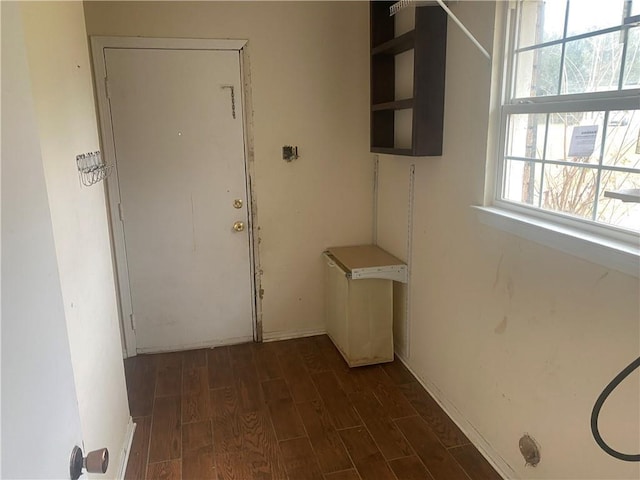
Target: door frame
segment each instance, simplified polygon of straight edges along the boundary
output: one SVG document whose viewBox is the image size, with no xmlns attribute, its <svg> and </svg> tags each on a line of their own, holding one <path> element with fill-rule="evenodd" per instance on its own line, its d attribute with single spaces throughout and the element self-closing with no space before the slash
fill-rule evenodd
<svg viewBox="0 0 640 480">
<path fill-rule="evenodd" d="M 253 119 L 252 115 L 248 46 L 248 41 L 243 39 L 200 39 L 109 36 L 91 36 L 90 41 L 98 110 L 102 151 L 105 163 L 113 166 L 113 174 L 106 179 L 107 186 L 106 191 L 112 248 L 112 259 L 114 264 L 123 353 L 125 358 L 137 355 L 135 324 L 135 318 L 133 314 L 127 259 L 120 205 L 121 201 L 118 178 L 117 165 L 108 94 L 108 83 L 104 50 L 108 48 L 125 49 L 216 50 L 238 51 L 240 60 L 240 72 L 242 84 L 240 105 L 243 110 L 243 124 L 245 180 L 247 196 L 252 309 L 252 325 L 254 342 L 262 342 L 261 301 L 260 268 L 258 245 L 258 231 L 256 217 L 256 207 L 253 136 L 252 131 Z"/>
</svg>

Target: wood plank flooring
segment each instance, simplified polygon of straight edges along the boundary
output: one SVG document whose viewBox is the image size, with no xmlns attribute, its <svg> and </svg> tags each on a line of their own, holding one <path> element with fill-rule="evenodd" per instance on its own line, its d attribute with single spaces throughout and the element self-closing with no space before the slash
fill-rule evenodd
<svg viewBox="0 0 640 480">
<path fill-rule="evenodd" d="M 382 365 L 349 369 L 327 335 L 262 344 L 250 344 L 165 354 L 141 355 L 124 361 L 130 408 L 137 426 L 126 472 L 125 479 L 307 480 L 501 480 L 499 476 L 434 400 L 398 360 Z"/>
</svg>

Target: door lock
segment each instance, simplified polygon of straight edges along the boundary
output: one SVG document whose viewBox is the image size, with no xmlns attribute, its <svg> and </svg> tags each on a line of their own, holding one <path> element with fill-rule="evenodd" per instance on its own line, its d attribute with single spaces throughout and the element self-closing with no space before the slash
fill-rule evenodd
<svg viewBox="0 0 640 480">
<path fill-rule="evenodd" d="M 233 207 L 237 209 L 238 209 L 242 208 L 243 204 L 243 203 L 242 199 L 235 199 L 233 202 Z"/>
<path fill-rule="evenodd" d="M 236 221 L 233 225 L 233 230 L 237 231 L 235 232 L 240 232 L 244 230 L 245 226 L 244 227 L 244 222 L 240 221 Z"/>
</svg>

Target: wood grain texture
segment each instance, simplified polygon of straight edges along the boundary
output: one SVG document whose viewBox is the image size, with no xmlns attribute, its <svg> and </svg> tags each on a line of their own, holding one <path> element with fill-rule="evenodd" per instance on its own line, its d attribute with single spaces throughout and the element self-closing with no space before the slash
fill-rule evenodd
<svg viewBox="0 0 640 480">
<path fill-rule="evenodd" d="M 234 480 L 251 478 L 248 465 L 243 450 L 243 434 L 238 405 L 237 392 L 233 386 L 224 388 L 211 390 L 212 423 L 214 450 L 214 461 L 218 478 L 222 480 Z"/>
<path fill-rule="evenodd" d="M 336 348 L 328 335 L 319 335 L 321 336 L 311 337 L 315 342 L 327 365 L 331 370 L 338 371 L 342 370 L 346 371 L 350 369 L 342 356 Z"/>
<path fill-rule="evenodd" d="M 322 471 L 328 473 L 349 469 L 353 466 L 344 446 L 330 418 L 328 413 L 320 401 L 314 399 L 314 401 L 296 404 L 311 443 L 313 447 Z"/>
<path fill-rule="evenodd" d="M 377 384 L 372 389 L 373 393 L 381 404 L 386 414 L 393 419 L 401 418 L 409 416 L 413 416 L 417 414 L 415 409 L 408 400 L 398 386 L 385 384 Z"/>
<path fill-rule="evenodd" d="M 149 464 L 147 471 L 147 479 L 152 480 L 182 480 L 181 465 L 181 460 L 173 460 L 171 461 Z"/>
<path fill-rule="evenodd" d="M 226 454 L 220 454 L 216 452 L 215 455 L 215 465 L 218 480 L 240 480 L 251 479 L 253 478 L 250 471 L 250 467 L 246 461 L 244 456 L 241 452 L 237 452 Z"/>
<path fill-rule="evenodd" d="M 233 453 L 241 451 L 242 447 L 242 434 L 236 389 L 228 386 L 227 388 L 211 390 L 212 420 L 213 439 L 215 446 L 215 453 L 227 455 Z"/>
<path fill-rule="evenodd" d="M 452 447 L 471 443 L 464 434 L 437 403 L 421 385 L 416 382 L 403 385 L 401 388 L 405 396 L 416 410 L 429 426 L 445 447 Z"/>
<path fill-rule="evenodd" d="M 263 397 L 253 357 L 253 349 L 251 344 L 241 344 L 228 347 L 229 354 L 233 375 L 233 380 L 238 392 L 238 406 L 243 413 L 251 412 L 265 408 L 264 405 Z"/>
<path fill-rule="evenodd" d="M 214 480 L 217 478 L 212 446 L 206 446 L 195 450 L 183 453 L 182 462 L 182 478 L 185 480 Z"/>
<path fill-rule="evenodd" d="M 182 405 L 182 423 L 199 422 L 210 419 L 210 402 L 208 384 L 208 375 L 206 367 L 195 367 L 183 370 Z"/>
<path fill-rule="evenodd" d="M 330 370 L 329 366 L 325 360 L 323 355 L 319 347 L 312 337 L 308 337 L 301 339 L 297 346 L 299 352 L 307 369 L 311 373 L 317 373 Z"/>
<path fill-rule="evenodd" d="M 264 411 L 256 411 L 241 415 L 240 420 L 242 428 L 242 438 L 243 454 L 246 462 L 248 462 L 251 475 L 255 478 L 281 479 L 286 478 L 286 474 L 280 452 L 278 443 L 271 427 L 271 423 L 267 415 Z"/>
<path fill-rule="evenodd" d="M 493 468 L 477 449 L 472 444 L 462 446 L 449 449 L 449 451 L 463 468 L 472 480 L 502 480 L 502 478 Z"/>
<path fill-rule="evenodd" d="M 433 478 L 417 456 L 411 456 L 393 460 L 389 462 L 391 469 L 399 480 L 433 480 Z"/>
<path fill-rule="evenodd" d="M 191 394 L 208 393 L 209 388 L 208 385 L 208 371 L 207 367 L 191 367 L 183 369 L 182 384 L 182 393 L 186 395 Z"/>
<path fill-rule="evenodd" d="M 355 469 L 349 469 L 351 470 L 346 470 L 329 474 L 324 475 L 325 480 L 362 480 Z"/>
<path fill-rule="evenodd" d="M 376 446 L 373 440 L 365 428 L 361 427 L 342 430 L 339 433 L 351 457 L 362 480 L 395 480 L 393 473 L 381 453 Z"/>
<path fill-rule="evenodd" d="M 180 458 L 181 452 L 181 396 L 173 396 L 171 397 L 160 397 L 156 398 L 152 417 L 152 426 L 150 436 L 149 463 L 166 461 Z"/>
<path fill-rule="evenodd" d="M 343 390 L 348 394 L 355 393 L 367 392 L 379 384 L 393 384 L 389 378 L 380 367 L 381 366 L 366 366 L 349 369 L 343 369 L 335 371 L 337 377 Z"/>
<path fill-rule="evenodd" d="M 442 445 L 438 438 L 431 430 L 424 420 L 419 417 L 409 417 L 395 421 L 398 426 L 430 473 L 437 479 L 458 480 L 468 480 L 468 477 L 450 453 Z"/>
<path fill-rule="evenodd" d="M 183 424 L 182 429 L 182 452 L 184 453 L 198 450 L 204 447 L 212 445 L 212 434 L 211 421 L 207 420 L 202 422 L 195 423 Z"/>
<path fill-rule="evenodd" d="M 408 383 L 415 382 L 415 378 L 413 376 L 400 360 L 396 357 L 393 362 L 387 363 L 382 365 L 382 368 L 385 372 L 391 379 L 396 385 L 402 385 Z"/>
<path fill-rule="evenodd" d="M 209 384 L 209 388 L 213 389 L 231 386 L 233 383 L 233 373 L 231 369 L 231 365 L 228 351 L 228 347 L 217 347 L 208 351 L 207 352 L 208 372 Z"/>
<path fill-rule="evenodd" d="M 151 416 L 145 417 L 132 418 L 136 426 L 125 474 L 125 480 L 144 480 L 146 474 L 146 470 L 149 448 L 149 444 L 151 421 Z"/>
<path fill-rule="evenodd" d="M 434 401 L 398 361 L 389 364 L 349 369 L 327 335 L 261 345 L 249 344 L 156 355 L 141 355 L 124 361 L 130 407 L 149 414 L 135 417 L 137 427 L 125 476 L 127 480 L 167 478 L 234 480 L 293 480 L 309 478 L 330 480 L 407 479 L 448 480 L 500 480 L 496 473 Z"/>
<path fill-rule="evenodd" d="M 259 380 L 263 381 L 264 380 L 274 379 L 283 377 L 282 369 L 279 362 L 276 348 L 273 347 L 274 343 L 263 343 L 261 344 L 254 344 L 254 358 Z"/>
<path fill-rule="evenodd" d="M 346 395 L 340 386 L 333 372 L 324 372 L 312 375 L 313 381 L 336 428 L 341 429 L 357 426 L 361 424 L 360 420 L 349 401 Z"/>
<path fill-rule="evenodd" d="M 267 405 L 276 405 L 282 402 L 292 402 L 292 397 L 287 384 L 284 379 L 280 378 L 278 379 L 268 380 L 261 383 L 264 394 L 264 398 Z"/>
<path fill-rule="evenodd" d="M 159 354 L 156 359 L 157 365 L 157 375 L 155 397 L 166 396 L 180 395 L 182 387 L 182 353 L 178 352 L 174 353 Z"/>
<path fill-rule="evenodd" d="M 156 378 L 157 368 L 155 356 L 151 355 L 137 355 L 139 356 L 129 358 L 124 361 L 125 369 L 125 374 L 130 411 L 132 417 L 137 417 L 150 416 L 152 412 L 156 383 Z"/>
<path fill-rule="evenodd" d="M 298 352 L 298 346 L 302 339 L 300 338 L 293 338 L 295 339 L 290 339 L 274 342 L 269 342 L 272 344 L 275 351 L 278 356 L 280 356 Z"/>
<path fill-rule="evenodd" d="M 310 443 L 307 438 L 298 438 L 280 442 L 280 448 L 282 455 L 284 466 L 289 478 L 299 480 L 323 480 L 323 476 L 321 472 L 317 461 Z"/>
<path fill-rule="evenodd" d="M 301 357 L 296 348 L 291 349 L 286 349 L 281 353 L 278 356 L 284 377 L 289 387 L 295 402 L 303 402 L 319 398 L 318 394 Z"/>
<path fill-rule="evenodd" d="M 191 350 L 183 352 L 183 369 L 185 370 L 200 367 L 207 367 L 207 354 L 210 349 L 199 349 L 197 350 Z"/>
<path fill-rule="evenodd" d="M 395 425 L 389 416 L 387 416 L 384 409 L 371 392 L 351 394 L 349 397 L 373 439 L 384 456 L 388 460 L 396 458 L 408 456 L 414 453 L 402 434 Z"/>
<path fill-rule="evenodd" d="M 293 402 L 292 396 L 284 379 L 279 379 L 269 380 L 262 383 L 265 401 L 268 407 L 275 432 L 278 440 L 285 440 L 300 437 L 306 435 L 302 422 Z"/>
</svg>

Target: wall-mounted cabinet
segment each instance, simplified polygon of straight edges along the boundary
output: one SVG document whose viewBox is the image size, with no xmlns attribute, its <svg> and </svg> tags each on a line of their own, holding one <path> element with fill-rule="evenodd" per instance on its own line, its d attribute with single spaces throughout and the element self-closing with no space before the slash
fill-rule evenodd
<svg viewBox="0 0 640 480">
<path fill-rule="evenodd" d="M 370 6 L 371 73 L 371 152 L 415 156 L 437 156 L 442 154 L 445 74 L 447 23 L 447 14 L 440 6 L 423 6 L 415 7 L 415 29 L 397 36 L 394 19 L 389 14 L 389 7 L 395 2 L 389 1 L 371 1 Z M 409 98 L 396 98 L 396 55 L 413 50 L 413 95 Z M 411 109 L 411 134 L 410 145 L 398 145 L 397 140 L 396 124 L 397 112 Z"/>
</svg>

